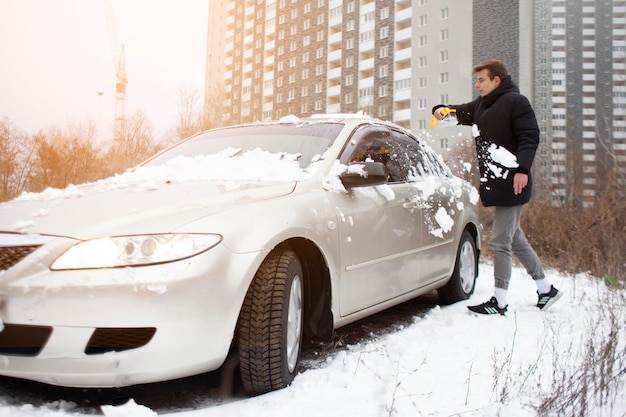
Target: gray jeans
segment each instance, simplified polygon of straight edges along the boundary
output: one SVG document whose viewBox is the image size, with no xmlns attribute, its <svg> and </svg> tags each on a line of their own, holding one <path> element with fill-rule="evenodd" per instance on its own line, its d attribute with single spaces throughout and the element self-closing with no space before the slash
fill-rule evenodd
<svg viewBox="0 0 626 417">
<path fill-rule="evenodd" d="M 499 206 L 495 207 L 495 213 L 493 221 L 492 236 L 489 245 L 493 253 L 494 265 L 494 269 L 495 287 L 508 290 L 511 277 L 512 267 L 512 254 L 514 254 L 530 275 L 535 280 L 546 278 L 541 262 L 533 249 L 528 242 L 527 239 L 520 226 L 520 221 L 523 205 L 509 207 Z"/>
</svg>

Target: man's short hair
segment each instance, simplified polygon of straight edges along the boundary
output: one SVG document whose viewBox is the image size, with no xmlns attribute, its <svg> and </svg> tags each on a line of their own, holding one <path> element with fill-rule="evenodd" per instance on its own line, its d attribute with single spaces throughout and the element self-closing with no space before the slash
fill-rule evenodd
<svg viewBox="0 0 626 417">
<path fill-rule="evenodd" d="M 508 74 L 506 66 L 501 62 L 497 60 L 488 60 L 474 66 L 472 70 L 472 74 L 477 73 L 487 68 L 491 81 L 497 75 L 502 81 Z"/>
</svg>

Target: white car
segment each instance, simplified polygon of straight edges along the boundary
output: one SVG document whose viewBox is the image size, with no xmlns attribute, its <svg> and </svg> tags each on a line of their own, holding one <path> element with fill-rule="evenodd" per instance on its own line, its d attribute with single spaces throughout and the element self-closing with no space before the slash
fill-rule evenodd
<svg viewBox="0 0 626 417">
<path fill-rule="evenodd" d="M 252 396 L 288 386 L 297 374 L 302 342 L 330 338 L 334 329 L 436 289 L 443 304 L 465 299 L 474 291 L 480 247 L 476 189 L 451 173 L 442 161 L 411 133 L 394 124 L 359 115 L 320 115 L 305 119 L 294 118 L 210 130 L 183 141 L 124 174 L 88 184 L 25 194 L 0 206 L 0 375 L 71 387 L 119 387 L 166 380 L 217 370 L 229 355 L 236 355 L 244 387 Z"/>
</svg>

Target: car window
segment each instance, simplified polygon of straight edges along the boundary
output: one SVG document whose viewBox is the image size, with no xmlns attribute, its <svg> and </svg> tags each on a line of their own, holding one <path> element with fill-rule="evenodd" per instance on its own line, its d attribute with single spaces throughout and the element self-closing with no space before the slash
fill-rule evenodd
<svg viewBox="0 0 626 417">
<path fill-rule="evenodd" d="M 315 158 L 320 157 L 335 139 L 344 126 L 340 123 L 318 123 L 254 125 L 240 127 L 217 129 L 206 132 L 181 142 L 148 161 L 145 165 L 161 165 L 173 158 L 180 156 L 193 157 L 201 155 L 212 155 L 228 149 L 232 150 L 234 156 L 239 152 L 251 151 L 257 148 L 272 153 L 294 155 L 302 168 L 306 168 Z"/>
<path fill-rule="evenodd" d="M 389 129 L 384 126 L 380 126 L 364 125 L 355 131 L 351 137 L 350 144 L 344 151 L 344 156 L 341 157 L 343 163 L 350 164 L 361 162 L 368 160 L 383 163 L 386 167 L 389 177 L 389 182 L 401 182 L 408 181 L 410 170 L 410 160 L 408 155 L 411 151 L 407 149 L 407 144 L 400 142 L 397 138 L 393 137 Z"/>
<path fill-rule="evenodd" d="M 406 165 L 409 172 L 409 179 L 413 180 L 420 177 L 431 175 L 442 177 L 447 176 L 448 172 L 440 160 L 429 147 L 420 142 L 415 138 L 407 133 L 392 129 L 391 134 L 400 150 L 400 160 Z"/>
</svg>

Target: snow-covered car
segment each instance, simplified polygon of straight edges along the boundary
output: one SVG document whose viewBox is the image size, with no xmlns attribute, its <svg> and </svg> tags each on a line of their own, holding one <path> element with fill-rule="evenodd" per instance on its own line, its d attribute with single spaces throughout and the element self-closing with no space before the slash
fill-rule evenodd
<svg viewBox="0 0 626 417">
<path fill-rule="evenodd" d="M 214 129 L 184 140 L 124 174 L 83 185 L 26 194 L 0 205 L 0 375 L 74 387 L 118 387 L 174 379 L 218 369 L 233 354 L 246 390 L 254 395 L 288 386 L 297 374 L 302 343 L 330 338 L 334 329 L 436 289 L 443 304 L 467 299 L 474 290 L 480 250 L 477 189 L 453 174 L 433 151 L 408 131 L 394 124 L 360 115 L 319 115 L 304 119 L 286 117 L 281 120 Z"/>
</svg>

